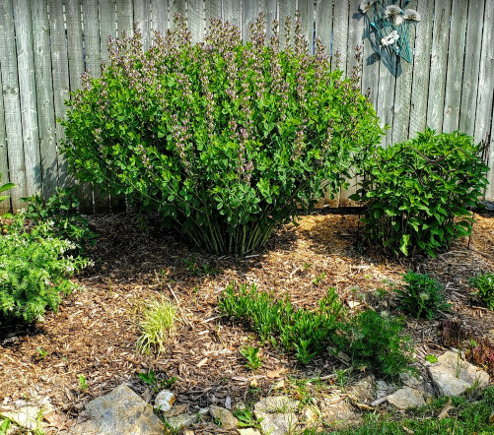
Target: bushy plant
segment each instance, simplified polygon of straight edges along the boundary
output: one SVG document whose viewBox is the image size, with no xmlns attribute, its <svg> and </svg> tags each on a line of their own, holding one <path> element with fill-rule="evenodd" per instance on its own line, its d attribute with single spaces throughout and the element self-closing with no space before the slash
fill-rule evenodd
<svg viewBox="0 0 494 435">
<path fill-rule="evenodd" d="M 494 273 L 484 273 L 470 279 L 470 283 L 471 287 L 475 289 L 475 293 L 480 299 L 484 303 L 485 303 L 489 310 L 494 310 Z"/>
<path fill-rule="evenodd" d="M 400 252 L 406 255 L 417 252 L 424 252 L 433 257 L 438 249 L 443 248 L 453 239 L 471 234 L 473 219 L 468 209 L 477 206 L 487 184 L 486 174 L 488 167 L 482 162 L 480 145 L 474 145 L 472 137 L 459 132 L 438 134 L 428 128 L 412 140 L 377 150 L 375 158 L 369 160 L 368 172 L 357 193 L 351 199 L 366 201 L 368 206 L 365 212 L 366 234 L 369 239 L 391 249 L 396 253 Z"/>
<path fill-rule="evenodd" d="M 220 310 L 228 317 L 248 322 L 254 331 L 258 333 L 263 342 L 269 340 L 274 344 L 280 344 L 289 352 L 294 352 L 297 360 L 305 365 L 325 349 L 332 334 L 336 327 L 337 322 L 343 307 L 333 289 L 329 290 L 327 296 L 321 299 L 317 311 L 310 311 L 306 309 L 295 309 L 288 298 L 276 301 L 271 293 L 258 292 L 255 283 L 250 286 L 242 285 L 237 292 L 234 284 L 230 284 L 225 290 L 219 302 Z"/>
<path fill-rule="evenodd" d="M 360 367 L 375 371 L 383 375 L 396 376 L 405 371 L 410 370 L 411 338 L 403 334 L 403 323 L 400 319 L 368 310 L 350 318 L 346 322 L 339 325 L 338 331 L 333 337 L 333 341 L 337 349 L 351 356 L 352 363 Z"/>
<path fill-rule="evenodd" d="M 0 193 L 4 192 L 11 189 L 15 187 L 15 184 L 13 183 L 7 183 L 3 184 L 0 184 Z M 0 196 L 0 202 L 1 202 L 8 199 L 10 197 L 8 196 L 2 195 L 4 196 Z M 2 178 L 2 173 L 0 173 L 0 183 Z"/>
<path fill-rule="evenodd" d="M 95 243 L 97 236 L 89 227 L 89 222 L 78 211 L 80 203 L 78 196 L 78 186 L 74 186 L 66 189 L 57 188 L 56 193 L 47 199 L 39 195 L 21 199 L 28 203 L 25 217 L 33 222 L 37 225 L 46 222 L 52 222 L 51 227 L 56 237 L 62 239 L 66 239 L 74 243 L 76 249 L 82 252 Z"/>
<path fill-rule="evenodd" d="M 399 289 L 395 290 L 398 295 L 400 304 L 398 308 L 407 314 L 416 318 L 426 317 L 430 321 L 442 312 L 449 310 L 451 306 L 447 301 L 444 292 L 444 287 L 440 282 L 427 275 L 418 274 L 412 271 L 410 271 L 402 277 L 406 283 L 403 289 Z"/>
<path fill-rule="evenodd" d="M 64 150 L 70 168 L 80 180 L 94 183 L 114 195 L 125 195 L 130 206 L 141 212 L 158 211 L 167 226 L 177 227 L 192 242 L 212 252 L 243 254 L 265 245 L 274 228 L 293 220 L 299 208 L 311 207 L 326 191 L 337 192 L 347 176 L 367 158 L 382 134 L 374 109 L 368 99 L 359 92 L 358 66 L 352 78 L 343 80 L 339 71 L 331 72 L 329 60 L 319 40 L 315 45 L 315 55 L 310 55 L 308 45 L 302 34 L 301 19 L 297 18 L 294 32 L 287 26 L 288 47 L 281 49 L 276 22 L 270 42 L 266 43 L 264 21 L 262 15 L 251 29 L 250 41 L 244 45 L 236 27 L 213 20 L 205 42 L 193 45 L 182 18 L 177 16 L 175 29 L 164 37 L 156 32 L 154 45 L 143 53 L 141 35 L 136 27 L 133 37 L 110 41 L 110 62 L 99 79 L 83 77 L 83 88 L 72 94 L 64 124 L 67 139 Z"/>
<path fill-rule="evenodd" d="M 79 257 L 75 258 L 63 255 L 75 248 L 71 242 L 53 237 L 53 231 L 48 223 L 40 224 L 29 231 L 24 231 L 24 219 L 22 215 L 18 215 L 12 225 L 13 230 L 0 238 L 0 315 L 7 319 L 18 318 L 28 321 L 41 320 L 47 308 L 56 310 L 61 301 L 63 296 L 70 294 L 78 286 L 67 279 L 86 266 L 90 263 Z"/>
</svg>

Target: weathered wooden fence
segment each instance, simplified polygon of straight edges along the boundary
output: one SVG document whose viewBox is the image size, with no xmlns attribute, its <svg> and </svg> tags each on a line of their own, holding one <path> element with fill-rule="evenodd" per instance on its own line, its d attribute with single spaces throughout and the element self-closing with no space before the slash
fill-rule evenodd
<svg viewBox="0 0 494 435">
<path fill-rule="evenodd" d="M 315 34 L 321 38 L 331 56 L 340 52 L 339 68 L 350 73 L 355 62 L 354 46 L 363 45 L 362 91 L 370 87 L 372 100 L 382 121 L 390 126 L 383 145 L 407 139 L 427 126 L 446 132 L 460 129 L 491 147 L 486 157 L 491 168 L 486 199 L 494 200 L 494 131 L 493 108 L 494 86 L 494 1 L 487 0 L 412 0 L 407 7 L 416 8 L 423 16 L 409 40 L 414 54 L 412 64 L 394 58 L 381 59 L 374 53 L 364 23 L 364 16 L 358 11 L 359 0 L 0 0 L 0 171 L 3 175 L 3 182 L 12 181 L 17 186 L 12 193 L 12 205 L 14 209 L 22 205 L 19 198 L 39 192 L 49 196 L 58 185 L 67 185 L 67 175 L 63 157 L 57 145 L 64 137 L 63 129 L 55 120 L 64 115 L 64 102 L 69 96 L 69 91 L 79 88 L 81 72 L 88 70 L 97 75 L 100 71 L 100 62 L 108 59 L 106 36 L 120 37 L 123 29 L 131 33 L 133 22 L 137 22 L 143 33 L 145 45 L 152 44 L 152 30 L 164 32 L 172 25 L 174 13 L 186 15 L 194 41 L 203 39 L 210 18 L 221 18 L 239 26 L 244 38 L 248 38 L 248 26 L 262 10 L 269 23 L 274 19 L 282 20 L 300 10 L 305 34 L 311 40 Z M 111 208 L 111 200 L 87 188 L 82 190 L 84 210 L 106 211 Z M 8 204 L 2 203 L 0 211 L 4 211 Z"/>
</svg>

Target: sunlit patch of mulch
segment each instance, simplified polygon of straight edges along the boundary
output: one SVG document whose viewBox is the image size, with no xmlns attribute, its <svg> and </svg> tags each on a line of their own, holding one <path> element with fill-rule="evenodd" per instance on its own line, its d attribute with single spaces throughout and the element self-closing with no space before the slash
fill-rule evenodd
<svg viewBox="0 0 494 435">
<path fill-rule="evenodd" d="M 248 343 L 256 343 L 256 338 L 246 327 L 221 319 L 217 304 L 218 298 L 230 282 L 257 284 L 259 290 L 272 290 L 279 296 L 289 294 L 296 306 L 314 308 L 330 287 L 334 287 L 342 300 L 352 312 L 368 308 L 396 312 L 392 289 L 399 284 L 403 273 L 410 269 L 431 274 L 445 284 L 448 297 L 454 305 L 452 312 L 444 315 L 446 320 L 456 319 L 468 334 L 482 338 L 494 327 L 494 314 L 480 307 L 468 288 L 468 278 L 477 272 L 494 270 L 494 216 L 478 216 L 472 237 L 456 241 L 435 259 L 397 259 L 376 248 L 354 244 L 358 235 L 358 215 L 316 214 L 301 217 L 298 226 L 290 225 L 275 234 L 264 252 L 241 258 L 202 253 L 187 245 L 176 235 L 154 229 L 145 234 L 130 216 L 95 216 L 90 220 L 101 236 L 92 254 L 96 265 L 77 278 L 85 289 L 66 299 L 56 313 L 48 313 L 44 322 L 29 326 L 0 325 L 0 402 L 37 394 L 47 396 L 69 419 L 76 416 L 87 401 L 109 391 L 124 381 L 145 398 L 147 390 L 136 374 L 153 369 L 161 379 L 178 377 L 173 387 L 179 400 L 203 407 L 209 404 L 223 404 L 229 396 L 233 402 L 246 398 L 255 391 L 265 394 L 281 377 L 330 376 L 341 363 L 328 352 L 303 369 L 291 359 L 269 346 L 262 348 L 263 365 L 255 374 L 246 368 L 238 350 Z M 138 319 L 146 300 L 165 297 L 178 305 L 178 328 L 166 355 L 143 355 L 136 352 L 135 342 L 139 336 Z M 442 321 L 408 320 L 409 332 L 415 337 L 418 360 L 428 354 L 440 351 L 444 345 L 438 332 Z M 199 267 L 205 264 L 219 274 L 197 276 L 184 260 L 194 261 Z M 85 376 L 89 388 L 83 392 L 79 387 L 79 375 Z M 389 293 L 387 297 L 379 296 L 377 288 Z"/>
</svg>

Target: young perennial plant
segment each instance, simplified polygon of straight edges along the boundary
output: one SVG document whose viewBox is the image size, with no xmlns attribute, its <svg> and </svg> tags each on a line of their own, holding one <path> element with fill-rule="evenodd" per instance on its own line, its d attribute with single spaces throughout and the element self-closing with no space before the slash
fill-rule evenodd
<svg viewBox="0 0 494 435">
<path fill-rule="evenodd" d="M 335 193 L 345 182 L 345 178 L 366 159 L 380 139 L 382 133 L 372 104 L 359 91 L 358 67 L 351 79 L 343 80 L 339 71 L 331 72 L 329 60 L 320 41 L 316 43 L 314 56 L 309 54 L 308 44 L 302 35 L 301 19 L 297 18 L 293 33 L 288 19 L 287 32 L 290 43 L 281 50 L 278 27 L 275 21 L 271 40 L 267 42 L 263 15 L 251 27 L 250 42 L 243 44 L 237 27 L 213 19 L 204 42 L 193 45 L 183 18 L 177 16 L 175 29 L 163 36 L 156 32 L 153 46 L 144 53 L 139 30 L 135 29 L 134 36 L 109 41 L 110 63 L 104 69 L 100 79 L 83 76 L 83 87 L 72 94 L 64 124 L 67 139 L 64 149 L 70 167 L 80 180 L 95 183 L 115 195 L 125 194 L 129 205 L 142 212 L 158 211 L 167 226 L 179 228 L 188 239 L 209 251 L 244 254 L 264 246 L 275 228 L 293 220 L 299 208 L 311 207 L 328 188 Z"/>
</svg>

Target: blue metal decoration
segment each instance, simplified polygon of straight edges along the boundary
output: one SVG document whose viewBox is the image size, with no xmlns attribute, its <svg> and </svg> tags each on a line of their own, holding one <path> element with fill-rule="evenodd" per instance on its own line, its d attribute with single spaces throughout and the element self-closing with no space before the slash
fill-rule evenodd
<svg viewBox="0 0 494 435">
<path fill-rule="evenodd" d="M 366 0 L 361 3 L 359 7 L 362 14 L 364 14 L 369 31 L 374 33 L 378 44 L 379 55 L 382 56 L 382 50 L 389 50 L 398 56 L 410 63 L 412 58 L 409 42 L 409 35 L 411 26 L 416 24 L 421 18 L 420 13 L 413 9 L 405 9 L 410 0 L 397 1 L 381 0 Z"/>
</svg>

